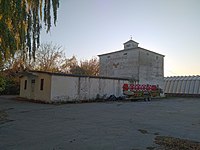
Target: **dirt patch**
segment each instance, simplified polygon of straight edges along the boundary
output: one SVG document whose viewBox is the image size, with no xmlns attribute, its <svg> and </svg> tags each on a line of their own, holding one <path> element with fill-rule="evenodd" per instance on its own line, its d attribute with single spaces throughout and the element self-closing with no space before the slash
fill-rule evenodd
<svg viewBox="0 0 200 150">
<path fill-rule="evenodd" d="M 8 122 L 14 121 L 15 120 L 10 120 L 8 119 L 8 115 L 5 110 L 0 110 L 0 125 Z"/>
<path fill-rule="evenodd" d="M 117 104 L 117 106 L 121 106 L 123 104 Z"/>
<path fill-rule="evenodd" d="M 145 149 L 150 150 L 155 150 L 157 148 L 155 147 L 148 147 Z"/>
<path fill-rule="evenodd" d="M 148 131 L 143 129 L 138 129 L 138 131 L 139 131 L 143 134 L 148 134 Z"/>
<path fill-rule="evenodd" d="M 157 149 L 170 150 L 190 150 L 188 149 L 193 150 L 200 150 L 200 142 L 188 140 L 187 139 L 183 139 L 171 137 L 163 136 L 158 136 L 156 137 L 154 142 L 160 146 L 161 147 Z"/>
<path fill-rule="evenodd" d="M 2 110 L 0 110 L 0 122 L 6 120 L 8 116 L 6 112 Z"/>
<path fill-rule="evenodd" d="M 27 110 L 23 110 L 25 111 L 20 111 L 20 113 L 26 113 L 31 112 Z"/>
<path fill-rule="evenodd" d="M 160 133 L 159 132 L 155 132 L 154 135 L 160 135 Z"/>
</svg>

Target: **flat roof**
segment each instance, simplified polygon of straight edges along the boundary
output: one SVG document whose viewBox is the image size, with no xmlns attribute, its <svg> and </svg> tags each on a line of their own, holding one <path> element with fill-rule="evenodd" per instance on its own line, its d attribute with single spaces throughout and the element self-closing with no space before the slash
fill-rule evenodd
<svg viewBox="0 0 200 150">
<path fill-rule="evenodd" d="M 35 72 L 36 73 L 41 73 L 51 75 L 62 76 L 77 77 L 83 77 L 94 78 L 103 79 L 107 79 L 122 80 L 129 80 L 129 78 L 114 77 L 99 76 L 93 76 L 81 75 L 73 74 L 59 73 L 54 72 L 40 71 L 31 70 L 27 72 L 22 72 L 22 77 L 23 75 L 25 76 L 29 74 L 30 75 L 36 76 Z"/>
<path fill-rule="evenodd" d="M 156 52 L 154 52 L 150 50 L 145 49 L 140 47 L 136 47 L 136 48 L 125 49 L 116 51 L 103 54 L 98 55 L 100 58 L 100 56 L 109 55 L 111 54 L 120 52 L 133 50 L 140 49 L 153 53 L 161 56 L 165 57 L 165 55 L 160 54 Z"/>
</svg>

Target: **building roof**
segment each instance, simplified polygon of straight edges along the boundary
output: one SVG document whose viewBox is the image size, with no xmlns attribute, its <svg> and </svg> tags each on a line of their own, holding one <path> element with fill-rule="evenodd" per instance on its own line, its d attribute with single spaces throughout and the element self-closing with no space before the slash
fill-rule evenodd
<svg viewBox="0 0 200 150">
<path fill-rule="evenodd" d="M 123 44 L 131 43 L 135 43 L 140 44 L 138 42 L 131 40 L 128 41 Z"/>
<path fill-rule="evenodd" d="M 94 78 L 103 79 L 107 79 L 122 80 L 129 80 L 129 78 L 112 77 L 99 76 L 95 76 L 79 75 L 73 74 L 59 73 L 51 72 L 43 71 L 39 71 L 29 70 L 31 71 L 27 71 L 20 73 L 21 75 L 21 77 L 26 76 L 38 76 L 37 73 L 47 74 L 49 75 L 62 76 L 77 77 L 83 77 Z"/>
<path fill-rule="evenodd" d="M 200 75 L 194 75 L 190 76 L 172 76 L 164 77 L 164 79 L 165 81 L 170 80 L 170 81 L 173 80 L 198 80 L 196 79 L 200 80 Z"/>
<path fill-rule="evenodd" d="M 166 56 L 152 51 L 150 50 L 145 49 L 140 47 L 136 47 L 136 48 L 125 49 L 116 51 L 103 54 L 97 55 L 100 57 L 105 55 L 109 55 L 115 53 L 128 51 L 132 50 L 141 49 L 155 54 L 159 55 L 163 57 L 164 57 Z M 131 41 L 131 40 L 130 39 L 130 41 Z M 128 42 L 129 42 L 129 41 L 128 40 Z M 127 42 L 126 41 L 126 43 L 127 43 Z"/>
</svg>

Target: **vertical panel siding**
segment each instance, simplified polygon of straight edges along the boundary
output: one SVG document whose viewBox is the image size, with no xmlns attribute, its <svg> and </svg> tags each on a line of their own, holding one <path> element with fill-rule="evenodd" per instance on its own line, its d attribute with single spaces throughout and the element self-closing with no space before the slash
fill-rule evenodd
<svg viewBox="0 0 200 150">
<path fill-rule="evenodd" d="M 198 92 L 199 95 L 200 93 L 200 79 L 199 81 Z"/>
<path fill-rule="evenodd" d="M 169 83 L 168 76 L 165 80 L 164 85 L 164 90 L 168 92 Z"/>
<path fill-rule="evenodd" d="M 175 84 L 174 80 L 176 79 L 174 78 L 172 78 L 169 91 L 171 93 L 173 93 L 173 89 Z"/>
<path fill-rule="evenodd" d="M 182 83 L 182 78 L 179 78 L 177 88 L 176 93 L 179 93 L 181 89 Z"/>
<path fill-rule="evenodd" d="M 184 93 L 187 94 L 189 94 L 190 83 L 191 83 L 189 79 L 187 78 L 185 89 Z"/>
<path fill-rule="evenodd" d="M 185 79 L 183 79 L 183 80 L 180 93 L 183 94 L 185 93 L 185 89 L 187 80 Z"/>
<path fill-rule="evenodd" d="M 173 76 L 171 77 L 166 77 L 165 79 L 165 83 L 164 87 L 165 87 L 164 91 L 165 93 L 174 94 L 192 95 L 199 95 L 200 93 L 200 76 Z"/>
<path fill-rule="evenodd" d="M 191 80 L 190 83 L 189 94 L 194 94 L 195 81 L 196 80 Z"/>
<path fill-rule="evenodd" d="M 174 83 L 174 85 L 172 93 L 176 93 L 177 88 L 178 84 L 178 78 L 179 77 L 175 78 Z"/>
<path fill-rule="evenodd" d="M 167 81 L 169 81 L 167 77 L 164 83 L 164 89 L 166 90 L 168 86 L 169 82 Z"/>
<path fill-rule="evenodd" d="M 199 87 L 200 83 L 200 80 L 196 79 L 198 80 L 195 80 L 194 90 L 194 94 L 198 94 Z"/>
</svg>

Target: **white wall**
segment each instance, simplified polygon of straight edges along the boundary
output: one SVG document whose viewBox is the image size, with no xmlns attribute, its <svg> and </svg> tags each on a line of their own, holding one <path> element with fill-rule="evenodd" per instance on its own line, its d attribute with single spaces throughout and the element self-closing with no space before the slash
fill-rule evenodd
<svg viewBox="0 0 200 150">
<path fill-rule="evenodd" d="M 100 56 L 100 76 L 115 77 L 130 78 L 134 77 L 137 81 L 138 79 L 138 65 L 139 67 L 138 60 L 139 51 L 136 47 L 136 49 L 123 50 Z"/>
<path fill-rule="evenodd" d="M 160 88 L 164 89 L 164 56 L 145 49 L 139 47 L 137 48 L 131 49 L 127 49 L 110 53 L 104 55 L 100 55 L 100 76 L 117 77 L 130 78 L 134 79 L 140 83 L 141 84 L 150 84 L 159 85 Z"/>
<path fill-rule="evenodd" d="M 110 95 L 121 96 L 123 95 L 123 92 L 122 87 L 124 83 L 128 83 L 128 81 L 124 80 L 111 79 L 99 78 L 87 77 L 83 77 L 59 76 L 53 75 L 52 78 L 52 82 L 51 87 L 52 85 L 51 94 L 51 101 L 70 101 L 89 100 L 95 100 L 98 94 L 101 97 L 105 96 L 109 97 Z"/>
<path fill-rule="evenodd" d="M 150 51 L 144 49 L 140 49 L 139 58 L 139 83 L 142 84 L 149 84 L 160 85 L 158 86 L 162 89 L 164 89 L 164 58 L 163 56 Z"/>
<path fill-rule="evenodd" d="M 79 99 L 78 92 L 78 88 L 80 88 L 79 85 L 79 78 L 74 77 L 62 76 L 57 76 L 53 75 L 52 78 L 51 83 L 52 81 L 51 96 L 51 101 L 58 101 L 73 100 L 77 100 Z"/>
</svg>

